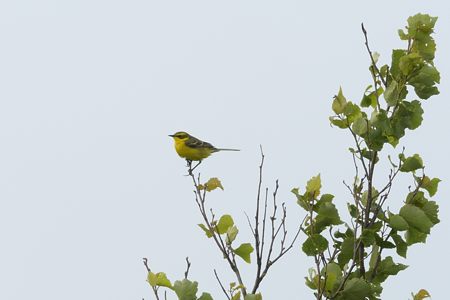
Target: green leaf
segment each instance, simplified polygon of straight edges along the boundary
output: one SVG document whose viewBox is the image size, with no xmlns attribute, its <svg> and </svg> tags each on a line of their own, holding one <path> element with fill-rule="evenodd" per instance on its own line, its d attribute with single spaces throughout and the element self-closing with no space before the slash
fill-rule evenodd
<svg viewBox="0 0 450 300">
<path fill-rule="evenodd" d="M 376 244 L 375 243 L 372 247 L 372 252 L 369 263 L 370 270 L 373 270 L 378 261 L 380 252 L 379 253 L 380 247 Z"/>
<path fill-rule="evenodd" d="M 441 182 L 442 181 L 438 178 L 434 178 L 430 180 L 431 179 L 427 176 L 426 175 L 423 179 L 419 178 L 418 179 L 417 181 L 421 188 L 427 190 L 430 196 L 431 197 L 435 195 L 437 191 L 439 182 Z"/>
<path fill-rule="evenodd" d="M 414 228 L 410 227 L 410 229 L 406 232 L 405 236 L 407 245 L 411 245 L 417 243 L 424 243 L 426 242 L 427 234 L 420 231 Z"/>
<path fill-rule="evenodd" d="M 224 190 L 224 189 L 219 179 L 214 177 L 209 179 L 208 182 L 203 185 L 199 185 L 199 190 L 206 189 L 207 193 L 208 192 L 212 191 L 218 188 Z"/>
<path fill-rule="evenodd" d="M 246 262 L 249 263 L 251 262 L 251 258 L 250 255 L 253 251 L 254 249 L 250 243 L 242 243 L 237 249 L 233 249 L 233 252 L 240 257 Z"/>
<path fill-rule="evenodd" d="M 258 294 L 247 294 L 244 299 L 245 300 L 262 300 L 262 296 L 259 292 Z"/>
<path fill-rule="evenodd" d="M 399 68 L 401 71 L 403 75 L 407 76 L 413 74 L 414 72 L 419 70 L 423 65 L 423 60 L 420 54 L 414 52 L 412 53 L 411 53 L 401 57 L 399 61 Z"/>
<path fill-rule="evenodd" d="M 378 267 L 374 281 L 376 283 L 380 283 L 384 282 L 387 278 L 388 276 L 397 275 L 400 271 L 405 270 L 408 266 L 398 263 L 394 263 L 392 257 L 388 256 L 380 262 L 379 267 Z"/>
<path fill-rule="evenodd" d="M 343 112 L 347 102 L 345 97 L 344 97 L 342 92 L 342 88 L 340 88 L 337 97 L 336 95 L 333 101 L 332 106 L 333 111 L 337 114 L 341 114 Z"/>
<path fill-rule="evenodd" d="M 400 59 L 407 54 L 407 51 L 402 49 L 394 49 L 392 53 L 392 61 L 390 69 L 392 76 L 397 80 L 401 79 L 400 78 L 401 72 L 399 66 Z"/>
<path fill-rule="evenodd" d="M 317 216 L 315 220 L 315 228 L 314 228 L 317 233 L 319 233 L 324 230 L 327 226 L 333 225 L 337 225 L 342 224 L 342 222 L 339 216 L 338 211 L 333 203 L 328 202 L 324 202 L 324 203 L 320 205 L 317 211 Z"/>
<path fill-rule="evenodd" d="M 334 197 L 334 195 L 330 194 L 322 194 L 318 202 L 316 203 L 321 204 L 329 202 L 333 202 L 332 201 Z"/>
<path fill-rule="evenodd" d="M 338 264 L 334 263 L 328 263 L 324 269 L 322 271 L 322 276 L 326 277 L 326 283 L 325 288 L 328 293 L 334 292 L 338 287 L 338 283 L 339 283 L 342 277 L 342 271 Z"/>
<path fill-rule="evenodd" d="M 173 289 L 178 297 L 179 300 L 195 300 L 197 299 L 196 294 L 198 290 L 198 283 L 194 281 L 195 282 L 192 282 L 187 279 L 183 279 L 182 281 L 175 281 L 174 286 L 173 284 Z"/>
<path fill-rule="evenodd" d="M 398 140 L 405 135 L 405 129 L 407 128 L 413 130 L 417 128 L 421 125 L 422 121 L 423 110 L 419 101 L 415 100 L 411 102 L 406 101 L 402 101 L 399 105 L 392 118 L 391 126 L 389 134 L 396 138 Z"/>
<path fill-rule="evenodd" d="M 241 293 L 239 290 L 237 293 L 236 291 L 236 295 L 235 293 L 231 299 L 232 300 L 240 300 L 241 298 Z"/>
<path fill-rule="evenodd" d="M 402 159 L 402 157 L 399 158 L 401 158 L 403 162 L 401 168 L 400 166 L 400 171 L 403 172 L 411 172 L 424 167 L 423 162 L 421 158 L 418 154 L 414 154 L 414 155 L 405 159 Z"/>
<path fill-rule="evenodd" d="M 440 74 L 438 70 L 434 66 L 428 65 L 423 65 L 420 69 L 415 72 L 413 76 L 412 75 L 408 81 L 408 84 L 412 85 L 417 95 L 422 99 L 427 99 L 434 95 L 439 94 L 439 90 L 435 85 L 440 82 Z"/>
<path fill-rule="evenodd" d="M 367 145 L 370 150 L 379 151 L 381 150 L 383 146 L 388 140 L 387 136 L 391 135 L 391 126 L 390 121 L 385 110 L 381 110 L 376 113 L 372 114 L 370 122 L 371 128 L 368 133 L 365 137 L 365 141 Z"/>
<path fill-rule="evenodd" d="M 363 157 L 369 160 L 370 161 L 372 161 L 375 153 L 374 151 L 367 150 L 367 148 L 363 148 L 360 153 L 362 157 Z M 376 163 L 379 161 L 379 157 L 377 156 L 375 160 L 375 164 Z"/>
<path fill-rule="evenodd" d="M 366 89 L 364 93 L 363 97 L 360 103 L 361 107 L 368 107 L 370 106 L 375 107 L 376 105 L 376 95 L 374 91 L 367 93 L 368 91 L 372 89 L 372 85 L 369 85 Z"/>
<path fill-rule="evenodd" d="M 432 17 L 426 14 L 417 14 L 409 18 L 408 17 L 408 22 L 407 33 L 403 33 L 402 37 L 406 40 L 413 40 L 411 50 L 420 54 L 424 59 L 428 61 L 433 61 L 436 48 L 435 42 L 431 36 L 433 32 L 434 27 L 437 17 Z"/>
<path fill-rule="evenodd" d="M 430 234 L 430 229 L 433 225 L 433 224 L 428 217 L 424 211 L 418 207 L 410 204 L 405 204 L 400 210 L 399 215 L 408 223 L 410 227 L 413 227 L 419 231 L 423 233 Z"/>
<path fill-rule="evenodd" d="M 353 123 L 356 119 L 362 116 L 366 117 L 365 116 L 365 113 L 362 113 L 360 108 L 358 105 L 351 103 L 353 102 L 348 102 L 345 106 L 343 113 L 347 118 L 347 123 L 349 124 Z"/>
<path fill-rule="evenodd" d="M 163 272 L 159 272 L 155 274 L 156 273 L 149 272 L 148 275 L 147 280 L 152 287 L 161 286 L 167 287 L 171 288 L 172 286 L 171 282 L 168 280 L 166 274 Z"/>
<path fill-rule="evenodd" d="M 328 248 L 328 240 L 319 234 L 314 234 L 310 236 L 309 236 L 305 242 L 303 244 L 302 249 L 304 253 L 308 256 L 313 256 L 323 252 L 324 251 Z"/>
<path fill-rule="evenodd" d="M 428 201 L 425 197 L 423 192 L 419 191 L 415 191 L 408 193 L 408 194 L 405 202 L 408 204 L 412 204 L 419 207 L 423 207 Z"/>
<path fill-rule="evenodd" d="M 311 178 L 307 183 L 306 187 L 306 191 L 311 197 L 315 199 L 316 198 L 319 196 L 321 187 L 321 181 L 320 174 L 319 174 L 316 176 Z"/>
<path fill-rule="evenodd" d="M 391 227 L 392 228 L 398 231 L 404 231 L 408 229 L 409 227 L 408 223 L 406 222 L 404 218 L 399 215 L 393 215 L 389 218 L 389 222 L 388 222 Z"/>
<path fill-rule="evenodd" d="M 259 293 L 257 294 L 247 294 L 244 299 L 245 300 L 261 300 L 263 299 L 261 294 Z"/>
<path fill-rule="evenodd" d="M 147 282 L 149 282 L 149 283 L 152 287 L 156 287 L 157 279 L 156 274 L 155 274 L 152 272 L 148 272 L 147 278 Z"/>
<path fill-rule="evenodd" d="M 211 238 L 213 235 L 211 231 L 205 226 L 207 225 L 202 224 L 198 224 L 198 225 L 205 233 L 208 238 Z"/>
<path fill-rule="evenodd" d="M 375 234 L 373 230 L 368 229 L 364 229 L 362 234 L 361 235 L 361 239 L 365 247 L 368 247 L 374 244 L 375 242 Z"/>
<path fill-rule="evenodd" d="M 365 117 L 361 116 L 362 117 L 357 118 L 352 125 L 352 129 L 357 135 L 362 136 L 366 134 L 368 130 L 368 121 Z"/>
<path fill-rule="evenodd" d="M 382 241 L 381 245 L 379 246 L 385 249 L 392 249 L 396 248 L 395 244 L 392 243 L 388 241 Z"/>
<path fill-rule="evenodd" d="M 437 17 L 431 17 L 430 15 L 426 14 L 422 14 L 418 13 L 418 14 L 409 17 L 407 21 L 408 23 L 408 36 L 411 38 L 417 38 L 418 35 L 422 35 L 424 34 L 428 35 L 432 33 L 436 22 L 437 21 Z"/>
<path fill-rule="evenodd" d="M 348 280 L 345 285 L 343 290 L 339 293 L 337 298 L 335 299 L 338 300 L 364 300 L 372 294 L 371 287 L 364 279 L 360 278 L 353 278 L 349 280 Z"/>
<path fill-rule="evenodd" d="M 310 202 L 307 196 L 299 194 L 299 188 L 294 188 L 290 191 L 297 197 L 297 204 L 307 211 L 309 212 L 310 210 Z"/>
<path fill-rule="evenodd" d="M 229 215 L 223 215 L 219 220 L 219 222 L 216 227 L 216 229 L 219 234 L 223 234 L 226 233 L 229 228 L 234 225 L 234 222 L 231 216 Z"/>
<path fill-rule="evenodd" d="M 387 88 L 384 93 L 384 97 L 386 101 L 389 106 L 395 106 L 398 102 L 399 91 L 398 90 L 398 83 L 394 80 L 392 80 Z"/>
<path fill-rule="evenodd" d="M 349 124 L 347 120 L 342 120 L 338 118 L 334 117 L 330 117 L 329 119 L 331 123 L 332 124 L 342 129 L 348 128 L 349 126 Z"/>
<path fill-rule="evenodd" d="M 341 251 L 338 256 L 338 262 L 341 267 L 342 267 L 346 264 L 353 258 L 355 245 L 354 244 L 354 240 L 353 236 L 347 236 L 342 243 L 341 247 Z"/>
<path fill-rule="evenodd" d="M 318 285 L 318 281 L 315 280 L 316 276 L 318 279 L 318 276 L 316 270 L 313 268 L 309 268 L 308 271 L 308 277 L 304 277 L 305 279 L 305 284 L 310 288 L 314 290 L 317 290 Z"/>
<path fill-rule="evenodd" d="M 347 203 L 348 210 L 351 216 L 351 217 L 356 218 L 358 216 L 358 212 L 357 207 L 353 204 Z"/>
<path fill-rule="evenodd" d="M 232 226 L 227 230 L 226 237 L 226 243 L 230 246 L 235 239 L 239 231 L 237 227 L 236 226 Z"/>
<path fill-rule="evenodd" d="M 364 191 L 361 197 L 361 203 L 365 206 L 367 206 L 368 197 L 368 195 L 369 197 L 367 189 L 366 191 Z M 374 195 L 378 195 L 379 194 L 377 190 L 373 187 L 372 188 L 372 204 L 376 203 L 378 197 L 374 197 Z"/>
<path fill-rule="evenodd" d="M 418 207 L 410 204 L 405 204 L 400 210 L 400 215 L 408 223 L 410 227 L 413 227 L 421 232 L 426 233 L 430 233 L 430 228 L 433 227 L 433 224 L 428 217 L 424 211 Z"/>
<path fill-rule="evenodd" d="M 397 254 L 405 258 L 406 258 L 407 252 L 407 243 L 403 240 L 401 236 L 397 234 L 391 234 L 392 240 L 393 238 L 395 245 L 396 243 L 396 250 Z"/>
<path fill-rule="evenodd" d="M 428 201 L 422 208 L 422 209 L 425 213 L 429 219 L 433 224 L 436 224 L 440 222 L 439 218 L 438 217 L 439 207 L 435 201 Z"/>
<path fill-rule="evenodd" d="M 212 296 L 208 293 L 204 292 L 204 294 L 203 292 L 200 298 L 197 299 L 200 300 L 213 300 Z"/>
</svg>

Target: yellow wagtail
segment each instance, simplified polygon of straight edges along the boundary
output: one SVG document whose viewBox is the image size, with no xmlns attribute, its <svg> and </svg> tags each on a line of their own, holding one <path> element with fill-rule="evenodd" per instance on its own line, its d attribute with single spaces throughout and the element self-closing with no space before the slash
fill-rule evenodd
<svg viewBox="0 0 450 300">
<path fill-rule="evenodd" d="M 193 168 L 189 170 L 192 171 L 201 163 L 201 161 L 209 156 L 213 153 L 220 151 L 239 151 L 238 149 L 234 149 L 216 148 L 212 144 L 200 140 L 183 131 L 181 131 L 174 134 L 170 135 L 174 140 L 175 149 L 179 156 L 186 159 L 190 168 L 192 161 L 198 161 L 198 164 Z"/>
</svg>

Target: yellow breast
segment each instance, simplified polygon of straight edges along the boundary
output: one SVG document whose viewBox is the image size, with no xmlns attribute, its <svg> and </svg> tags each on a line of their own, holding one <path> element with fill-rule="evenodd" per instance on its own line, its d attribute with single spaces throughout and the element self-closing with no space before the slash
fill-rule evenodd
<svg viewBox="0 0 450 300">
<path fill-rule="evenodd" d="M 175 140 L 174 144 L 176 151 L 180 157 L 182 157 L 188 160 L 195 161 L 199 161 L 204 159 L 209 156 L 212 152 L 211 153 L 211 149 L 205 148 L 192 148 L 185 145 L 184 141 L 179 141 Z"/>
</svg>

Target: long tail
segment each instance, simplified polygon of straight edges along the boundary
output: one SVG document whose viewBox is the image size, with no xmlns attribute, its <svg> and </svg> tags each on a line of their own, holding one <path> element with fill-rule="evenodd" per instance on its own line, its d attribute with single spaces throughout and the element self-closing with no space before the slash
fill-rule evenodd
<svg viewBox="0 0 450 300">
<path fill-rule="evenodd" d="M 241 151 L 239 149 L 235 149 L 225 148 L 218 148 L 215 150 L 220 151 Z"/>
</svg>

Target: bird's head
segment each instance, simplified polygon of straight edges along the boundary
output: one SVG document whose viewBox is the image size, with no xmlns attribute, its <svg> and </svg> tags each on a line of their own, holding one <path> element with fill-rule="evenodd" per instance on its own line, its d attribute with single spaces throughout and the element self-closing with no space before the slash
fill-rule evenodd
<svg viewBox="0 0 450 300">
<path fill-rule="evenodd" d="M 180 132 L 177 132 L 171 135 L 168 136 L 172 137 L 175 141 L 184 141 L 188 139 L 189 139 L 190 135 L 187 133 L 182 131 L 178 131 Z"/>
</svg>

